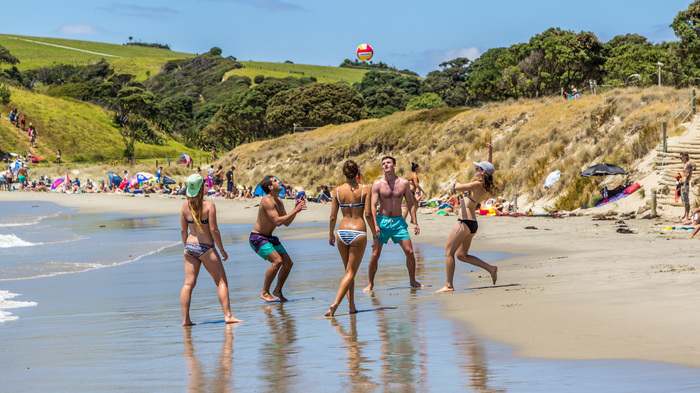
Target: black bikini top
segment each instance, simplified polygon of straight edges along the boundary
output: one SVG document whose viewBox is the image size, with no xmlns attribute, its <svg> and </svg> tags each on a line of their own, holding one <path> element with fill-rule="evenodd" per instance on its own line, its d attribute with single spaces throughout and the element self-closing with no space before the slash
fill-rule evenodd
<svg viewBox="0 0 700 393">
<path fill-rule="evenodd" d="M 202 225 L 203 224 L 208 224 L 209 222 L 209 220 L 208 219 L 204 219 L 200 221 Z M 194 224 L 194 221 L 192 220 L 186 220 L 188 224 Z"/>
</svg>

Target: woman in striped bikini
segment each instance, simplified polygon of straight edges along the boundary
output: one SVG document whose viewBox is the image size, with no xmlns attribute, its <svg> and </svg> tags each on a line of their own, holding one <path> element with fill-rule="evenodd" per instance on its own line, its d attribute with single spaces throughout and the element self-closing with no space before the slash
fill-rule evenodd
<svg viewBox="0 0 700 393">
<path fill-rule="evenodd" d="M 185 273 L 185 282 L 182 289 L 180 298 L 183 316 L 183 326 L 189 326 L 194 325 L 190 318 L 190 312 L 191 297 L 202 263 L 213 279 L 218 288 L 218 295 L 224 314 L 226 323 L 235 323 L 243 321 L 232 316 L 230 309 L 229 291 L 226 274 L 220 257 L 216 250 L 214 243 L 219 248 L 224 261 L 229 258 L 223 247 L 216 217 L 216 209 L 214 203 L 207 201 L 203 201 L 204 190 L 202 177 L 198 174 L 194 174 L 186 179 L 187 191 L 186 190 L 187 202 L 183 204 L 180 217 L 182 241 L 185 245 L 184 255 Z"/>
<path fill-rule="evenodd" d="M 335 228 L 339 209 L 342 213 L 343 217 L 339 225 L 337 236 L 337 244 L 345 269 L 345 275 L 342 280 L 334 302 L 324 316 L 333 316 L 343 298 L 347 294 L 350 314 L 357 312 L 354 301 L 354 279 L 363 257 L 367 242 L 365 217 L 371 220 L 370 201 L 369 202 L 371 187 L 367 187 L 358 183 L 360 173 L 358 165 L 354 161 L 348 160 L 343 167 L 343 173 L 346 178 L 346 183 L 335 189 L 333 193 L 330 222 L 329 245 L 334 246 L 336 242 Z M 370 225 L 372 232 L 376 229 Z"/>
</svg>

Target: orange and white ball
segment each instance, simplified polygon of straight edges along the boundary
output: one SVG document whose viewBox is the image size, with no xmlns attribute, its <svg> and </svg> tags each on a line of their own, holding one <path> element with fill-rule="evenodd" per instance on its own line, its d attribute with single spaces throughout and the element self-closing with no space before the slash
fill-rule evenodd
<svg viewBox="0 0 700 393">
<path fill-rule="evenodd" d="M 373 56 L 373 51 L 372 47 L 368 44 L 362 44 L 358 46 L 357 51 L 357 57 L 362 61 L 366 61 L 370 60 Z"/>
</svg>

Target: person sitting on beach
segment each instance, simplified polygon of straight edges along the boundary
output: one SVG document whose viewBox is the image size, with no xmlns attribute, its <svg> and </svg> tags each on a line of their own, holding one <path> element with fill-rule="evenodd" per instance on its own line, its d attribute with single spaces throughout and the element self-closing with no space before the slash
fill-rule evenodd
<svg viewBox="0 0 700 393">
<path fill-rule="evenodd" d="M 33 182 L 34 184 L 33 191 L 36 192 L 47 192 L 51 189 L 44 184 L 45 183 L 39 182 Z"/>
<path fill-rule="evenodd" d="M 92 181 L 89 179 L 88 179 L 85 185 L 85 189 L 84 187 L 85 192 L 91 193 L 94 192 L 94 187 Z"/>
<path fill-rule="evenodd" d="M 410 194 L 410 188 L 407 180 L 397 176 L 395 172 L 396 166 L 396 161 L 393 157 L 385 156 L 381 161 L 384 177 L 374 182 L 371 193 L 371 206 L 372 220 L 369 224 L 374 226 L 376 235 L 373 241 L 373 250 L 369 262 L 368 273 L 369 283 L 362 291 L 369 292 L 373 290 L 375 277 L 378 267 L 378 261 L 381 255 L 382 248 L 389 240 L 400 245 L 405 254 L 410 286 L 414 288 L 422 288 L 421 284 L 415 279 L 415 258 L 411 239 L 407 229 L 408 225 L 402 216 L 401 205 L 402 198 L 406 200 L 413 225 L 413 231 L 415 235 L 420 235 L 420 230 L 417 220 L 416 211 L 413 207 L 413 199 Z"/>
<path fill-rule="evenodd" d="M 246 198 L 254 198 L 254 194 L 253 191 L 252 186 L 248 186 L 246 192 Z"/>
<path fill-rule="evenodd" d="M 442 203 L 438 206 L 429 210 L 432 212 L 438 212 L 443 211 L 446 213 L 455 212 L 457 208 L 459 201 L 459 196 L 455 195 L 454 190 L 450 190 L 450 196 L 448 200 Z"/>
<path fill-rule="evenodd" d="M 292 211 L 287 213 L 283 203 L 279 196 L 282 187 L 276 177 L 268 175 L 259 183 L 265 195 L 260 202 L 256 223 L 249 237 L 249 243 L 252 249 L 263 259 L 271 263 L 266 272 L 260 298 L 267 302 L 286 301 L 282 291 L 285 282 L 293 266 L 293 262 L 277 237 L 272 235 L 273 231 L 278 227 L 283 225 L 288 226 L 292 223 L 298 213 L 306 208 L 305 200 L 298 198 Z M 277 275 L 277 284 L 271 295 L 270 288 L 272 282 Z"/>
<path fill-rule="evenodd" d="M 472 255 L 468 254 L 471 242 L 478 229 L 475 212 L 478 204 L 489 194 L 493 194 L 495 189 L 493 181 L 494 166 L 492 164 L 492 145 L 487 142 L 488 156 L 486 161 L 475 163 L 475 175 L 477 180 L 469 183 L 455 183 L 453 189 L 457 191 L 467 191 L 459 210 L 459 218 L 453 227 L 448 239 L 446 247 L 446 286 L 435 292 L 443 292 L 454 291 L 453 281 L 455 268 L 455 253 L 460 261 L 465 262 L 484 269 L 490 273 L 494 286 L 497 280 L 497 268 Z"/>
<path fill-rule="evenodd" d="M 107 187 L 104 180 L 102 180 L 99 188 L 99 192 L 102 193 L 109 193 L 110 191 Z"/>
<path fill-rule="evenodd" d="M 183 316 L 183 326 L 189 326 L 194 325 L 190 316 L 190 309 L 192 292 L 196 284 L 202 263 L 218 287 L 218 296 L 224 315 L 226 323 L 235 323 L 243 321 L 231 315 L 230 306 L 229 291 L 226 273 L 222 261 L 228 260 L 228 255 L 224 249 L 219 230 L 217 220 L 215 203 L 203 200 L 203 179 L 200 175 L 194 174 L 186 179 L 187 189 L 186 193 L 187 201 L 182 206 L 180 215 L 181 235 L 184 247 L 185 282 L 181 291 L 180 299 Z M 216 249 L 217 247 L 221 253 L 221 258 Z"/>
<path fill-rule="evenodd" d="M 371 220 L 372 218 L 369 187 L 358 183 L 359 166 L 353 161 L 349 160 L 343 165 L 343 173 L 346 178 L 346 184 L 339 186 L 334 190 L 330 218 L 329 244 L 334 247 L 337 240 L 338 250 L 345 268 L 345 274 L 341 282 L 334 302 L 324 316 L 333 316 L 342 301 L 343 297 L 347 294 L 350 315 L 357 312 L 354 300 L 354 280 L 362 260 L 367 244 L 367 231 L 365 219 Z M 338 228 L 337 239 L 334 233 L 339 209 L 343 216 Z M 376 236 L 375 230 L 371 227 L 373 235 Z"/>
</svg>

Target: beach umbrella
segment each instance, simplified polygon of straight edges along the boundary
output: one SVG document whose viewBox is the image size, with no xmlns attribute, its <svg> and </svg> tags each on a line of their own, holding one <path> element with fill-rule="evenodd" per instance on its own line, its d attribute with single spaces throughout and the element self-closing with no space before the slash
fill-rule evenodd
<svg viewBox="0 0 700 393">
<path fill-rule="evenodd" d="M 555 170 L 546 177 L 544 188 L 549 188 L 553 185 L 559 180 L 561 175 L 561 171 L 557 170 Z"/>
<path fill-rule="evenodd" d="M 605 176 L 610 175 L 615 175 L 628 174 L 628 172 L 618 166 L 610 164 L 602 163 L 590 167 L 585 170 L 580 176 L 584 177 L 597 176 L 603 176 L 603 186 L 605 195 L 603 196 L 607 198 L 607 190 L 605 184 Z"/>
<path fill-rule="evenodd" d="M 133 176 L 132 176 L 129 182 L 129 187 L 133 187 L 137 184 L 139 184 L 150 181 L 155 179 L 154 175 L 153 175 L 149 173 L 140 172 Z"/>
<path fill-rule="evenodd" d="M 51 190 L 53 190 L 55 189 L 63 183 L 64 183 L 65 179 L 63 178 L 58 178 L 53 182 L 51 186 Z"/>
</svg>

